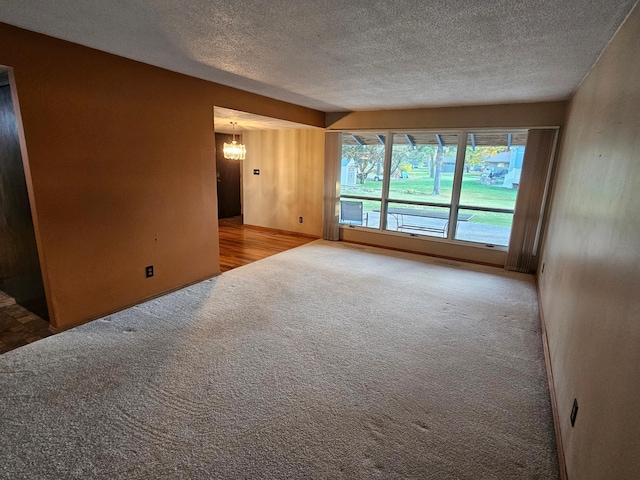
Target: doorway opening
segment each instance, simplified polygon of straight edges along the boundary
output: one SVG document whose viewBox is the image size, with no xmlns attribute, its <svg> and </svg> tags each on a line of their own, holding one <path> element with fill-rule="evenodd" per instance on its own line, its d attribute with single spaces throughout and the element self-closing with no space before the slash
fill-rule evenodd
<svg viewBox="0 0 640 480">
<path fill-rule="evenodd" d="M 223 156 L 223 147 L 224 143 L 231 143 L 232 135 L 225 133 L 221 133 L 215 132 L 216 171 L 217 187 L 218 211 L 218 219 L 225 219 L 239 217 L 241 220 L 242 212 L 242 162 L 238 160 L 228 159 Z"/>
<path fill-rule="evenodd" d="M 47 336 L 49 317 L 32 213 L 25 170 L 25 156 L 19 133 L 21 125 L 10 69 L 0 66 L 0 353 Z"/>
<path fill-rule="evenodd" d="M 216 154 L 219 241 L 220 263 L 222 272 L 310 242 L 318 238 L 313 229 L 321 230 L 322 194 L 322 175 L 312 175 L 311 171 L 322 172 L 324 134 L 322 129 L 279 119 L 221 107 L 213 107 Z M 237 142 L 246 145 L 246 160 L 224 159 L 223 144 L 232 142 L 234 131 Z M 319 137 L 310 141 L 307 134 L 313 130 L 320 132 Z M 309 201 L 306 196 L 312 196 L 317 205 Z"/>
</svg>

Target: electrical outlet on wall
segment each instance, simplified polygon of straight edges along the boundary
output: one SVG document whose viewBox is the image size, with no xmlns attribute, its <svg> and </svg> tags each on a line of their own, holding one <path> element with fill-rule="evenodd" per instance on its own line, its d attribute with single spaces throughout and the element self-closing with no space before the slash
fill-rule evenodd
<svg viewBox="0 0 640 480">
<path fill-rule="evenodd" d="M 303 218 L 301 215 L 299 218 L 299 223 L 303 224 L 301 223 L 303 223 Z"/>
<path fill-rule="evenodd" d="M 154 276 L 154 268 L 151 264 L 151 266 L 146 266 L 145 269 L 146 278 L 149 278 Z"/>
<path fill-rule="evenodd" d="M 574 399 L 573 405 L 570 417 L 572 429 L 574 427 L 578 410 L 578 406 L 577 399 Z"/>
</svg>

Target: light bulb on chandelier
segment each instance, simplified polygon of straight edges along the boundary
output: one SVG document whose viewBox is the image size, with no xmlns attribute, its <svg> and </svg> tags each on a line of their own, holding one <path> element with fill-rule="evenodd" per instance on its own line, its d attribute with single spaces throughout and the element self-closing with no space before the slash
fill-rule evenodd
<svg viewBox="0 0 640 480">
<path fill-rule="evenodd" d="M 244 144 L 237 143 L 235 137 L 235 126 L 238 122 L 231 122 L 233 129 L 233 139 L 231 144 L 224 142 L 223 151 L 224 157 L 228 159 L 239 160 L 244 160 L 246 155 L 246 149 Z"/>
</svg>

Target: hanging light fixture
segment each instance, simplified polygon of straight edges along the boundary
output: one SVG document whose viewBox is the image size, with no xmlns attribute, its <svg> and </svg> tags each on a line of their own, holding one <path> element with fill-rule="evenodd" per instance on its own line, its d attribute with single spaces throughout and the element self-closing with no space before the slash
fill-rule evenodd
<svg viewBox="0 0 640 480">
<path fill-rule="evenodd" d="M 245 145 L 237 143 L 235 137 L 235 126 L 238 122 L 231 122 L 233 129 L 233 139 L 231 144 L 225 142 L 224 144 L 223 151 L 224 157 L 228 159 L 239 160 L 244 160 L 246 155 L 246 150 Z"/>
</svg>

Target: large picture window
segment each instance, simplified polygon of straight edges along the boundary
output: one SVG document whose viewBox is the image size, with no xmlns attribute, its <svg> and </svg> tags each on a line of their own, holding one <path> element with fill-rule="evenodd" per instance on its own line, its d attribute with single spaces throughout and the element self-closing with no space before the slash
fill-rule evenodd
<svg viewBox="0 0 640 480">
<path fill-rule="evenodd" d="M 340 184 L 340 222 L 345 225 L 414 236 L 430 237 L 451 242 L 472 242 L 492 246 L 508 246 L 524 157 L 527 130 L 499 131 L 444 131 L 363 132 L 343 132 L 342 137 Z"/>
</svg>

